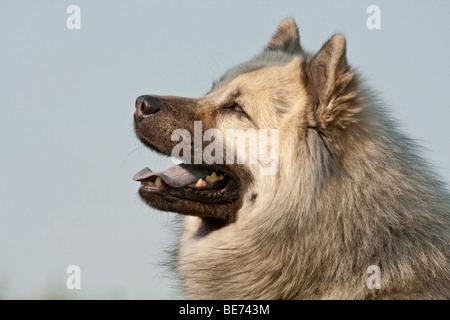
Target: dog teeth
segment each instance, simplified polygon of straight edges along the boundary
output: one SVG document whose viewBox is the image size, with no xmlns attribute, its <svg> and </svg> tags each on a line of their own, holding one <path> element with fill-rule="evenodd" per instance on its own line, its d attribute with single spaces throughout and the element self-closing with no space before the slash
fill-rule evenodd
<svg viewBox="0 0 450 320">
<path fill-rule="evenodd" d="M 157 187 L 161 187 L 162 185 L 162 181 L 160 177 L 157 177 L 155 181 L 155 186 Z"/>
<path fill-rule="evenodd" d="M 198 187 L 203 187 L 207 186 L 207 182 L 201 178 L 197 181 L 197 182 L 195 186 Z"/>
<path fill-rule="evenodd" d="M 220 180 L 221 182 L 224 178 L 224 176 L 222 173 L 219 177 L 214 171 L 212 174 L 207 176 L 205 180 L 209 182 L 214 183 L 214 182 Z"/>
<path fill-rule="evenodd" d="M 208 181 L 212 183 L 213 183 L 218 180 L 220 180 L 220 179 L 214 171 L 212 174 L 207 176 L 206 179 Z"/>
<path fill-rule="evenodd" d="M 154 184 L 154 182 L 153 181 L 145 180 L 143 181 L 141 181 L 141 185 L 149 186 L 153 186 Z"/>
</svg>

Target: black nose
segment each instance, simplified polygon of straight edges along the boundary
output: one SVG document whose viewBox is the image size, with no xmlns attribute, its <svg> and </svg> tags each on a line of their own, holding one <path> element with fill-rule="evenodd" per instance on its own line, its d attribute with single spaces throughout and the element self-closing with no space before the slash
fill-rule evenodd
<svg viewBox="0 0 450 320">
<path fill-rule="evenodd" d="M 147 115 L 153 114 L 160 110 L 159 101 L 160 100 L 156 97 L 148 95 L 141 95 L 143 96 L 139 96 L 136 100 L 136 107 L 135 116 L 140 117 Z"/>
</svg>

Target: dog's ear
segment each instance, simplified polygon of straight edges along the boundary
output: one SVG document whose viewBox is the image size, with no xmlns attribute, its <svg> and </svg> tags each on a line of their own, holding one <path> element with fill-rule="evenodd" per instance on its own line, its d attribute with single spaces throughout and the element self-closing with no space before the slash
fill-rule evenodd
<svg viewBox="0 0 450 320">
<path fill-rule="evenodd" d="M 344 36 L 336 34 L 326 42 L 318 52 L 307 65 L 306 80 L 306 86 L 311 97 L 315 110 L 315 114 L 316 124 L 323 129 L 328 129 L 333 126 L 341 128 L 344 128 L 357 120 L 355 116 L 361 109 L 358 101 L 356 76 L 348 64 L 346 56 L 346 40 Z"/>
<path fill-rule="evenodd" d="M 286 17 L 279 25 L 276 31 L 268 45 L 267 44 L 266 50 L 281 50 L 291 54 L 295 54 L 301 52 L 300 40 L 298 28 L 294 20 Z"/>
</svg>

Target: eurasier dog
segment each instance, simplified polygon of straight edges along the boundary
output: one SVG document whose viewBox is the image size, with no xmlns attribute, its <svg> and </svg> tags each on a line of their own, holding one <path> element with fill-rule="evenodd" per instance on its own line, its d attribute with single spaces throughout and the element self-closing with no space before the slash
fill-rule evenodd
<svg viewBox="0 0 450 320">
<path fill-rule="evenodd" d="M 215 299 L 450 299 L 450 197 L 443 184 L 420 156 L 416 145 L 399 131 L 396 121 L 389 117 L 374 95 L 365 89 L 357 73 L 347 63 L 345 38 L 338 34 L 331 37 L 316 54 L 307 53 L 300 44 L 298 29 L 294 21 L 285 18 L 261 54 L 229 70 L 214 83 L 209 93 L 199 98 L 146 95 L 138 97 L 134 116 L 135 134 L 145 145 L 162 154 L 182 157 L 186 163 L 156 173 L 145 167 L 133 177 L 142 183 L 138 194 L 152 208 L 184 214 L 183 230 L 176 253 L 176 268 L 187 298 Z"/>
</svg>

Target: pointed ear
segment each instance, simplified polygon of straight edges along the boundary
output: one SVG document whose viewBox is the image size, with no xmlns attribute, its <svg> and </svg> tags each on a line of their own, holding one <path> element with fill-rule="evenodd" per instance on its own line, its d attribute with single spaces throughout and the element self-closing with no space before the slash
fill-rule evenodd
<svg viewBox="0 0 450 320">
<path fill-rule="evenodd" d="M 346 41 L 344 35 L 336 34 L 325 43 L 319 51 L 312 59 L 307 66 L 307 87 L 315 107 L 317 125 L 324 129 L 328 128 L 333 125 L 338 127 L 343 128 L 356 121 L 355 114 L 360 111 L 360 103 L 357 103 L 357 87 L 355 74 L 351 69 L 347 62 L 346 53 Z"/>
<path fill-rule="evenodd" d="M 281 22 L 271 40 L 267 46 L 265 50 L 281 50 L 291 54 L 300 53 L 301 51 L 300 40 L 298 28 L 294 20 L 287 18 Z"/>
</svg>

